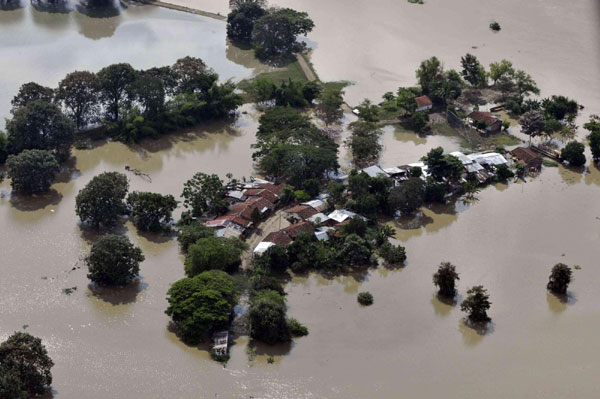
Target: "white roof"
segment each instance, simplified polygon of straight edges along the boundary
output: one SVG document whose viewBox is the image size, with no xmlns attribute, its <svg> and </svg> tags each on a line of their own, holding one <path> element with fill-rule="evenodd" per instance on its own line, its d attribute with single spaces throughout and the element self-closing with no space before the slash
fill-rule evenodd
<svg viewBox="0 0 600 399">
<path fill-rule="evenodd" d="M 334 220 L 339 223 L 341 223 L 350 218 L 357 216 L 357 214 L 353 212 L 346 210 L 336 210 L 334 211 L 328 215 L 329 218 Z"/>
<path fill-rule="evenodd" d="M 383 168 L 383 169 L 386 173 L 390 175 L 406 173 L 406 170 L 396 167 L 392 167 L 388 168 Z"/>
<path fill-rule="evenodd" d="M 474 161 L 480 164 L 488 164 L 495 165 L 506 164 L 507 161 L 501 154 L 493 152 L 488 153 L 477 153 L 467 156 Z"/>
<path fill-rule="evenodd" d="M 218 229 L 215 234 L 217 237 L 232 238 L 238 238 L 242 235 L 240 234 L 243 232 L 236 228 L 231 225 L 228 225 L 228 226 L 222 229 Z"/>
<path fill-rule="evenodd" d="M 271 242 L 267 242 L 263 241 L 264 242 L 260 242 L 255 248 L 253 252 L 256 254 L 262 255 L 265 252 L 271 247 L 275 245 L 275 244 Z"/>
<path fill-rule="evenodd" d="M 227 195 L 230 197 L 236 198 L 237 199 L 241 199 L 243 196 L 244 195 L 242 191 L 234 190 L 230 191 L 229 191 Z"/>
<path fill-rule="evenodd" d="M 327 231 L 317 231 L 314 233 L 318 241 L 328 241 L 329 239 L 329 237 Z"/>
<path fill-rule="evenodd" d="M 368 175 L 373 178 L 378 176 L 381 175 L 388 176 L 388 175 L 382 168 L 377 165 L 373 165 L 363 169 L 362 168 L 362 172 L 366 173 Z"/>
<path fill-rule="evenodd" d="M 465 169 L 470 173 L 474 173 L 484 169 L 479 163 L 473 162 L 472 163 L 464 165 Z"/>
<path fill-rule="evenodd" d="M 317 223 L 317 221 L 318 219 L 320 223 L 322 223 L 329 219 L 329 217 L 322 213 L 318 213 L 307 219 L 307 220 L 313 223 Z"/>
<path fill-rule="evenodd" d="M 459 159 L 463 164 L 464 165 L 472 164 L 475 161 L 461 152 L 457 151 L 454 152 L 452 152 L 448 155 L 451 155 Z"/>
<path fill-rule="evenodd" d="M 321 211 L 327 208 L 327 204 L 323 201 L 318 199 L 314 200 L 302 203 L 302 205 L 306 205 L 311 207 L 317 210 L 317 211 Z"/>
</svg>

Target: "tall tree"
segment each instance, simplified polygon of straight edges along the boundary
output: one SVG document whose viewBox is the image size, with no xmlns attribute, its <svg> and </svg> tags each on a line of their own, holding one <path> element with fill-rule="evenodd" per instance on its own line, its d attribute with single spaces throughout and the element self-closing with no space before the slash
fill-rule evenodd
<svg viewBox="0 0 600 399">
<path fill-rule="evenodd" d="M 95 74 L 87 71 L 76 71 L 66 75 L 66 76 L 59 84 L 56 95 L 56 99 L 60 102 L 67 111 L 67 115 L 71 117 L 78 129 L 80 129 L 96 119 L 99 113 L 100 107 L 98 99 L 98 93 L 100 86 L 99 81 Z"/>
<path fill-rule="evenodd" d="M 130 210 L 130 214 L 134 224 L 137 228 L 143 231 L 159 231 L 172 220 L 172 213 L 177 206 L 177 202 L 172 195 L 162 195 L 158 193 L 135 191 L 127 196 L 127 204 Z"/>
<path fill-rule="evenodd" d="M 49 103 L 43 100 L 35 100 L 20 108 L 16 111 L 13 118 L 7 122 L 9 149 L 12 153 L 17 153 L 27 149 L 51 150 L 59 160 L 66 160 L 70 153 L 70 149 L 74 140 L 75 130 L 74 124 L 65 116 L 57 105 Z"/>
<path fill-rule="evenodd" d="M 423 93 L 427 95 L 431 95 L 438 91 L 443 81 L 443 68 L 441 63 L 437 57 L 432 57 L 432 58 L 422 61 L 419 68 L 416 72 L 416 74 L 418 81 Z"/>
<path fill-rule="evenodd" d="M 600 158 L 600 117 L 596 115 L 592 115 L 587 123 L 584 124 L 584 128 L 591 133 L 587 136 L 592 154 L 593 159 L 597 162 Z"/>
<path fill-rule="evenodd" d="M 173 72 L 177 82 L 177 93 L 183 93 L 205 92 L 218 80 L 218 75 L 199 58 L 187 56 L 183 58 L 178 59 L 172 67 Z"/>
<path fill-rule="evenodd" d="M 300 12 L 287 8 L 282 8 L 268 13 L 256 21 L 252 34 L 252 42 L 256 49 L 256 53 L 259 58 L 278 58 L 284 56 L 288 56 L 305 48 L 305 44 L 297 41 L 297 36 L 308 34 L 314 28 L 314 24 L 306 12 Z"/>
<path fill-rule="evenodd" d="M 495 62 L 490 64 L 490 68 L 489 75 L 492 80 L 494 85 L 496 85 L 499 79 L 508 75 L 514 74 L 514 70 L 511 62 L 504 59 L 499 62 Z"/>
<path fill-rule="evenodd" d="M 8 156 L 6 164 L 7 170 L 7 174 L 11 179 L 11 184 L 14 190 L 23 192 L 29 194 L 33 194 L 47 191 L 51 185 L 55 175 L 59 170 L 59 165 L 52 153 L 45 150 L 26 150 L 16 155 L 12 155 Z"/>
<path fill-rule="evenodd" d="M 482 66 L 477 57 L 469 53 L 468 53 L 463 57 L 461 59 L 461 64 L 462 68 L 461 74 L 465 80 L 475 87 L 482 87 L 486 85 L 487 79 L 487 74 L 484 67 Z"/>
<path fill-rule="evenodd" d="M 540 111 L 536 110 L 526 112 L 520 119 L 521 128 L 521 132 L 529 136 L 531 145 L 531 138 L 539 135 L 544 131 L 545 125 L 544 121 L 543 116 Z"/>
<path fill-rule="evenodd" d="M 111 226 L 115 224 L 119 216 L 126 213 L 126 206 L 124 200 L 127 194 L 129 185 L 126 175 L 116 172 L 105 172 L 94 177 L 76 196 L 76 213 L 83 223 L 87 222 L 98 228 L 102 224 L 106 226 Z"/>
<path fill-rule="evenodd" d="M 102 237 L 92 245 L 90 252 L 85 261 L 89 269 L 88 278 L 95 283 L 107 285 L 125 285 L 131 282 L 139 273 L 139 263 L 144 261 L 145 257 L 142 253 L 141 249 L 133 245 L 126 236 L 111 234 Z"/>
<path fill-rule="evenodd" d="M 97 75 L 100 87 L 100 96 L 107 108 L 107 115 L 114 121 L 118 121 L 120 117 L 120 109 L 129 104 L 132 99 L 132 86 L 136 79 L 137 73 L 133 67 L 127 63 L 120 63 L 111 65 L 101 69 Z"/>
<path fill-rule="evenodd" d="M 456 290 L 455 285 L 456 281 L 460 279 L 455 266 L 449 262 L 442 262 L 436 272 L 433 276 L 433 283 L 439 287 L 439 294 L 446 297 L 453 298 L 456 294 Z"/>
<path fill-rule="evenodd" d="M 244 1 L 235 7 L 233 7 L 227 18 L 227 35 L 230 40 L 245 43 L 250 43 L 254 26 L 257 20 L 264 16 L 267 12 L 262 5 L 255 1 Z"/>
<path fill-rule="evenodd" d="M 461 310 L 468 313 L 469 320 L 476 322 L 487 322 L 491 320 L 487 313 L 491 305 L 487 291 L 482 285 L 478 285 L 471 288 L 467 291 L 467 297 L 461 302 Z"/>
<path fill-rule="evenodd" d="M 161 78 L 145 73 L 138 74 L 138 76 L 132 87 L 132 92 L 136 101 L 141 105 L 144 117 L 154 118 L 164 110 L 165 106 L 165 86 L 163 81 Z"/>
<path fill-rule="evenodd" d="M 412 177 L 399 186 L 392 189 L 389 196 L 389 207 L 392 212 L 399 211 L 403 214 L 407 215 L 413 213 L 423 205 L 424 190 L 424 183 L 420 178 Z"/>
<path fill-rule="evenodd" d="M 42 100 L 48 103 L 52 103 L 54 96 L 54 90 L 50 88 L 42 86 L 34 82 L 30 82 L 22 85 L 19 90 L 18 94 L 12 99 L 11 103 L 14 108 L 10 111 L 13 113 L 18 109 L 25 106 L 34 101 Z"/>
<path fill-rule="evenodd" d="M 224 198 L 226 190 L 222 180 L 215 174 L 209 175 L 199 172 L 184 184 L 184 189 L 182 195 L 184 199 L 184 206 L 188 209 L 190 209 L 193 216 L 197 217 L 201 216 L 206 212 L 213 214 L 221 214 L 225 212 L 227 208 L 227 204 Z"/>
</svg>

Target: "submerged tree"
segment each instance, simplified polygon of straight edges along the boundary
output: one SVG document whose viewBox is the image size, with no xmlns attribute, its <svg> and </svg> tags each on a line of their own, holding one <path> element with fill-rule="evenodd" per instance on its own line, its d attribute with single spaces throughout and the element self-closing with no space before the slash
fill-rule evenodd
<svg viewBox="0 0 600 399">
<path fill-rule="evenodd" d="M 215 174 L 209 175 L 199 172 L 184 184 L 184 189 L 182 195 L 184 199 L 184 206 L 191 211 L 192 216 L 198 217 L 206 212 L 219 215 L 225 212 L 227 208 L 227 203 L 225 197 L 226 188 L 219 176 Z"/>
<path fill-rule="evenodd" d="M 584 124 L 584 128 L 590 132 L 590 133 L 587 137 L 589 141 L 590 149 L 594 160 L 597 161 L 600 159 L 600 117 L 596 115 L 592 115 L 587 123 Z"/>
<path fill-rule="evenodd" d="M 316 114 L 328 125 L 338 122 L 343 116 L 343 111 L 342 109 L 344 92 L 339 89 L 326 89 L 320 94 L 319 101 L 316 107 Z"/>
<path fill-rule="evenodd" d="M 486 85 L 487 81 L 487 74 L 484 67 L 482 66 L 477 57 L 471 54 L 467 53 L 464 57 L 461 58 L 461 64 L 462 68 L 461 74 L 465 80 L 475 87 L 482 87 Z"/>
<path fill-rule="evenodd" d="M 131 217 L 135 226 L 144 231 L 159 231 L 172 220 L 172 213 L 177 206 L 177 202 L 172 195 L 162 195 L 158 193 L 144 192 L 139 192 L 135 191 L 127 196 L 127 203 L 131 213 Z"/>
<path fill-rule="evenodd" d="M 290 333 L 286 319 L 286 313 L 287 311 L 284 297 L 280 295 L 277 291 L 267 290 L 263 290 L 254 295 L 251 299 L 251 304 L 248 312 L 248 316 L 250 323 L 250 333 L 251 337 L 265 342 L 271 344 L 282 342 L 290 341 Z"/>
<path fill-rule="evenodd" d="M 561 159 L 569 162 L 569 165 L 576 166 L 582 166 L 586 163 L 586 158 L 584 152 L 585 148 L 583 144 L 576 141 L 572 141 L 567 143 L 565 147 L 561 150 Z"/>
<path fill-rule="evenodd" d="M 97 74 L 100 90 L 100 97 L 106 107 L 107 115 L 112 121 L 118 121 L 120 118 L 120 110 L 131 102 L 133 98 L 132 86 L 136 79 L 137 73 L 133 67 L 127 63 L 119 63 L 110 65 L 101 69 Z"/>
<path fill-rule="evenodd" d="M 40 339 L 24 332 L 15 332 L 4 342 L 0 344 L 0 394 L 11 392 L 6 396 L 0 395 L 2 398 L 13 399 L 18 399 L 24 397 L 23 392 L 26 392 L 30 396 L 42 395 L 49 392 L 49 387 L 52 382 L 52 375 L 50 370 L 54 365 Z M 8 383 L 15 384 L 14 386 L 6 386 Z"/>
<path fill-rule="evenodd" d="M 106 226 L 111 226 L 115 224 L 119 216 L 126 213 L 126 206 L 124 200 L 127 194 L 129 184 L 126 176 L 117 172 L 105 172 L 95 177 L 76 195 L 76 212 L 82 222 L 89 223 L 97 228 L 102 224 Z"/>
<path fill-rule="evenodd" d="M 140 248 L 134 246 L 126 236 L 110 234 L 102 237 L 93 244 L 89 255 L 85 259 L 89 269 L 88 278 L 92 281 L 96 283 L 108 285 L 126 285 L 139 274 L 139 263 L 144 261 L 145 258 Z"/>
<path fill-rule="evenodd" d="M 461 310 L 467 313 L 470 321 L 477 322 L 487 322 L 492 319 L 486 314 L 491 305 L 487 291 L 482 285 L 478 285 L 471 288 L 467 291 L 467 296 L 461 304 Z"/>
<path fill-rule="evenodd" d="M 233 41 L 238 41 L 244 43 L 250 43 L 254 26 L 257 20 L 265 15 L 267 11 L 264 9 L 263 5 L 256 1 L 239 1 L 228 15 L 227 20 L 227 36 Z"/>
<path fill-rule="evenodd" d="M 306 12 L 300 12 L 287 8 L 282 8 L 268 13 L 256 21 L 252 34 L 252 42 L 255 47 L 258 58 L 279 58 L 288 56 L 305 48 L 305 43 L 297 41 L 297 36 L 301 35 L 305 35 L 312 31 L 314 24 Z"/>
<path fill-rule="evenodd" d="M 544 130 L 545 126 L 543 116 L 540 111 L 536 110 L 532 110 L 525 113 L 522 117 L 520 121 L 521 127 L 521 132 L 529 136 L 530 138 L 530 145 L 531 143 L 531 138 L 536 136 L 541 135 Z"/>
<path fill-rule="evenodd" d="M 411 214 L 421 207 L 424 201 L 424 192 L 425 190 L 424 183 L 420 178 L 412 177 L 399 186 L 392 189 L 389 196 L 389 207 L 392 212 L 398 211 L 399 210 L 402 214 L 407 215 Z"/>
<path fill-rule="evenodd" d="M 565 295 L 567 293 L 567 289 L 572 280 L 572 270 L 566 265 L 562 263 L 558 263 L 552 268 L 551 272 L 547 286 L 547 289 L 557 294 Z"/>
<path fill-rule="evenodd" d="M 6 162 L 7 174 L 11 179 L 11 184 L 14 190 L 30 194 L 45 192 L 50 188 L 55 175 L 59 170 L 59 165 L 52 153 L 44 150 L 26 150 L 16 155 L 9 155 Z"/>
<path fill-rule="evenodd" d="M 452 298 L 456 295 L 456 291 L 455 286 L 456 281 L 460 279 L 455 266 L 449 262 L 442 262 L 436 272 L 433 276 L 433 282 L 439 289 L 439 294 L 446 297 Z"/>
</svg>

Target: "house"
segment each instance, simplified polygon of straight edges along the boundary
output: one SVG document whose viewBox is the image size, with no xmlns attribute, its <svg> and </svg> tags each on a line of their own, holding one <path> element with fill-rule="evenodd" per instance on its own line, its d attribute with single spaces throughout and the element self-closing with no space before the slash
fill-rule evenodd
<svg viewBox="0 0 600 399">
<path fill-rule="evenodd" d="M 366 218 L 355 213 L 347 210 L 342 209 L 340 210 L 336 210 L 329 214 L 328 217 L 329 219 L 333 220 L 339 224 L 344 222 L 357 216 L 362 219 L 366 221 Z"/>
<path fill-rule="evenodd" d="M 275 245 L 286 246 L 288 245 L 302 233 L 314 233 L 314 228 L 310 223 L 306 222 L 302 222 L 293 224 L 281 230 L 268 234 L 259 245 L 259 247 L 262 243 L 271 243 Z M 264 248 L 267 244 L 263 244 Z"/>
<path fill-rule="evenodd" d="M 263 242 L 271 243 L 275 245 L 284 246 L 286 246 L 290 244 L 293 240 L 282 230 L 274 232 L 268 234 L 263 240 Z"/>
<path fill-rule="evenodd" d="M 226 216 L 235 216 L 251 221 L 254 209 L 258 209 L 261 216 L 263 216 L 270 211 L 274 209 L 274 205 L 270 202 L 263 198 L 258 197 L 254 197 L 240 203 L 234 204 L 227 213 Z"/>
<path fill-rule="evenodd" d="M 329 241 L 329 231 L 333 230 L 334 231 L 336 230 L 335 229 L 331 227 L 319 227 L 315 232 L 315 237 L 316 237 L 318 241 Z"/>
<path fill-rule="evenodd" d="M 369 177 L 374 178 L 380 176 L 384 176 L 389 177 L 387 173 L 380 167 L 377 165 L 373 165 L 368 167 L 361 170 L 361 172 L 362 172 L 366 173 Z"/>
<path fill-rule="evenodd" d="M 501 131 L 502 127 L 502 121 L 490 113 L 488 112 L 473 111 L 467 116 L 472 122 L 474 124 L 482 123 L 485 124 L 485 130 L 489 133 L 496 133 Z"/>
<path fill-rule="evenodd" d="M 302 203 L 301 205 L 306 205 L 311 207 L 320 212 L 321 212 L 325 210 L 330 206 L 324 201 L 319 199 L 315 199 L 307 202 Z"/>
<path fill-rule="evenodd" d="M 322 213 L 317 213 L 306 220 L 314 224 L 323 224 L 330 220 L 329 217 Z"/>
<path fill-rule="evenodd" d="M 390 168 L 383 168 L 384 172 L 388 174 L 391 178 L 399 182 L 406 180 L 409 178 L 408 174 L 408 170 L 397 167 L 392 167 Z"/>
<path fill-rule="evenodd" d="M 542 164 L 542 158 L 534 151 L 531 148 L 519 147 L 511 151 L 511 154 L 518 160 L 523 163 L 527 166 L 529 170 L 540 171 Z"/>
<path fill-rule="evenodd" d="M 286 212 L 288 218 L 295 218 L 301 220 L 306 220 L 320 212 L 309 205 L 302 205 L 297 205 L 288 209 Z"/>
<path fill-rule="evenodd" d="M 277 244 L 271 243 L 273 242 L 262 241 L 256 246 L 253 252 L 253 253 L 257 255 L 261 255 L 265 253 L 269 248 L 276 245 Z"/>
<path fill-rule="evenodd" d="M 488 152 L 486 153 L 476 153 L 468 155 L 468 157 L 484 167 L 497 166 L 502 164 L 506 164 L 509 162 L 501 154 L 494 152 Z"/>
<path fill-rule="evenodd" d="M 415 112 L 419 112 L 429 110 L 432 108 L 432 102 L 428 96 L 424 95 L 415 98 L 416 107 Z"/>
<path fill-rule="evenodd" d="M 308 222 L 304 221 L 294 224 L 290 225 L 282 230 L 284 232 L 293 240 L 299 235 L 303 233 L 314 233 L 314 227 Z"/>
<path fill-rule="evenodd" d="M 246 230 L 252 223 L 249 221 L 236 216 L 222 216 L 213 220 L 210 220 L 205 223 L 208 227 L 216 228 L 216 236 L 219 237 L 231 238 L 232 237 L 239 238 Z"/>
<path fill-rule="evenodd" d="M 273 192 L 265 188 L 254 188 L 250 189 L 246 189 L 243 193 L 246 198 L 258 197 L 263 198 L 270 202 L 274 204 L 279 201 L 279 196 Z"/>
</svg>

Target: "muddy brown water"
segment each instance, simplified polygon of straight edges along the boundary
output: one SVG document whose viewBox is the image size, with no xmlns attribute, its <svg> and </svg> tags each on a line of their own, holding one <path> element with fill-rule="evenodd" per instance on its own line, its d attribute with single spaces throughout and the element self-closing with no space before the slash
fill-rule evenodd
<svg viewBox="0 0 600 399">
<path fill-rule="evenodd" d="M 27 324 L 27 331 L 43 338 L 54 361 L 54 395 L 58 398 L 267 398 L 528 397 L 598 397 L 599 345 L 596 332 L 600 325 L 598 294 L 600 242 L 600 171 L 592 166 L 582 172 L 562 168 L 546 168 L 539 177 L 524 182 L 490 186 L 477 195 L 478 201 L 427 208 L 414 220 L 395 223 L 397 238 L 408 250 L 407 267 L 394 269 L 380 267 L 356 274 L 326 278 L 317 274 L 294 277 L 287 286 L 289 314 L 306 324 L 311 333 L 289 345 L 271 347 L 259 346 L 249 355 L 247 336 L 236 339 L 227 368 L 210 360 L 206 349 L 184 346 L 167 328 L 165 293 L 172 282 L 183 276 L 182 260 L 175 241 L 152 235 L 140 235 L 129 222 L 120 229 L 145 251 L 140 284 L 117 290 L 98 290 L 89 286 L 81 261 L 96 236 L 78 225 L 74 210 L 74 196 L 93 176 L 106 170 L 123 172 L 126 164 L 150 175 L 152 183 L 129 174 L 131 188 L 180 195 L 183 183 L 197 171 L 244 176 L 252 174 L 251 149 L 257 124 L 257 112 L 246 106 L 233 127 L 217 124 L 132 147 L 107 142 L 89 150 L 75 150 L 71 169 L 62 175 L 49 194 L 28 200 L 11 194 L 8 182 L 0 184 L 1 259 L 0 264 L 0 340 Z M 455 263 L 461 276 L 458 300 L 464 297 L 467 287 L 482 283 L 491 293 L 493 323 L 482 333 L 465 326 L 458 306 L 438 301 L 430 277 L 443 259 Z M 420 137 L 400 129 L 386 128 L 383 138 L 385 149 L 381 165 L 390 166 L 414 161 L 437 145 L 457 150 L 459 141 L 449 137 Z M 558 261 L 578 266 L 567 298 L 560 300 L 544 290 L 550 267 Z M 223 39 L 210 49 L 197 50 L 205 60 L 212 54 L 226 64 L 228 50 Z M 368 289 L 376 298 L 372 307 L 358 307 L 356 293 Z M 565 83 L 578 99 L 591 93 L 585 84 L 574 89 Z M 1 52 L 19 59 L 18 48 L 3 46 Z M 38 70 L 25 55 L 20 66 Z M 375 7 L 381 15 L 392 3 L 382 2 Z M 397 67 L 413 69 L 412 63 L 400 58 Z M 169 21 L 189 18 L 165 12 Z M 336 8 L 336 12 L 357 12 L 356 7 Z M 70 65 L 56 75 L 56 80 L 72 69 Z M 362 65 L 362 76 L 369 75 L 369 67 Z M 70 296 L 62 289 L 78 287 Z M 325 44 L 327 34 L 315 38 Z M 421 7 L 440 5 L 434 0 Z"/>
</svg>

